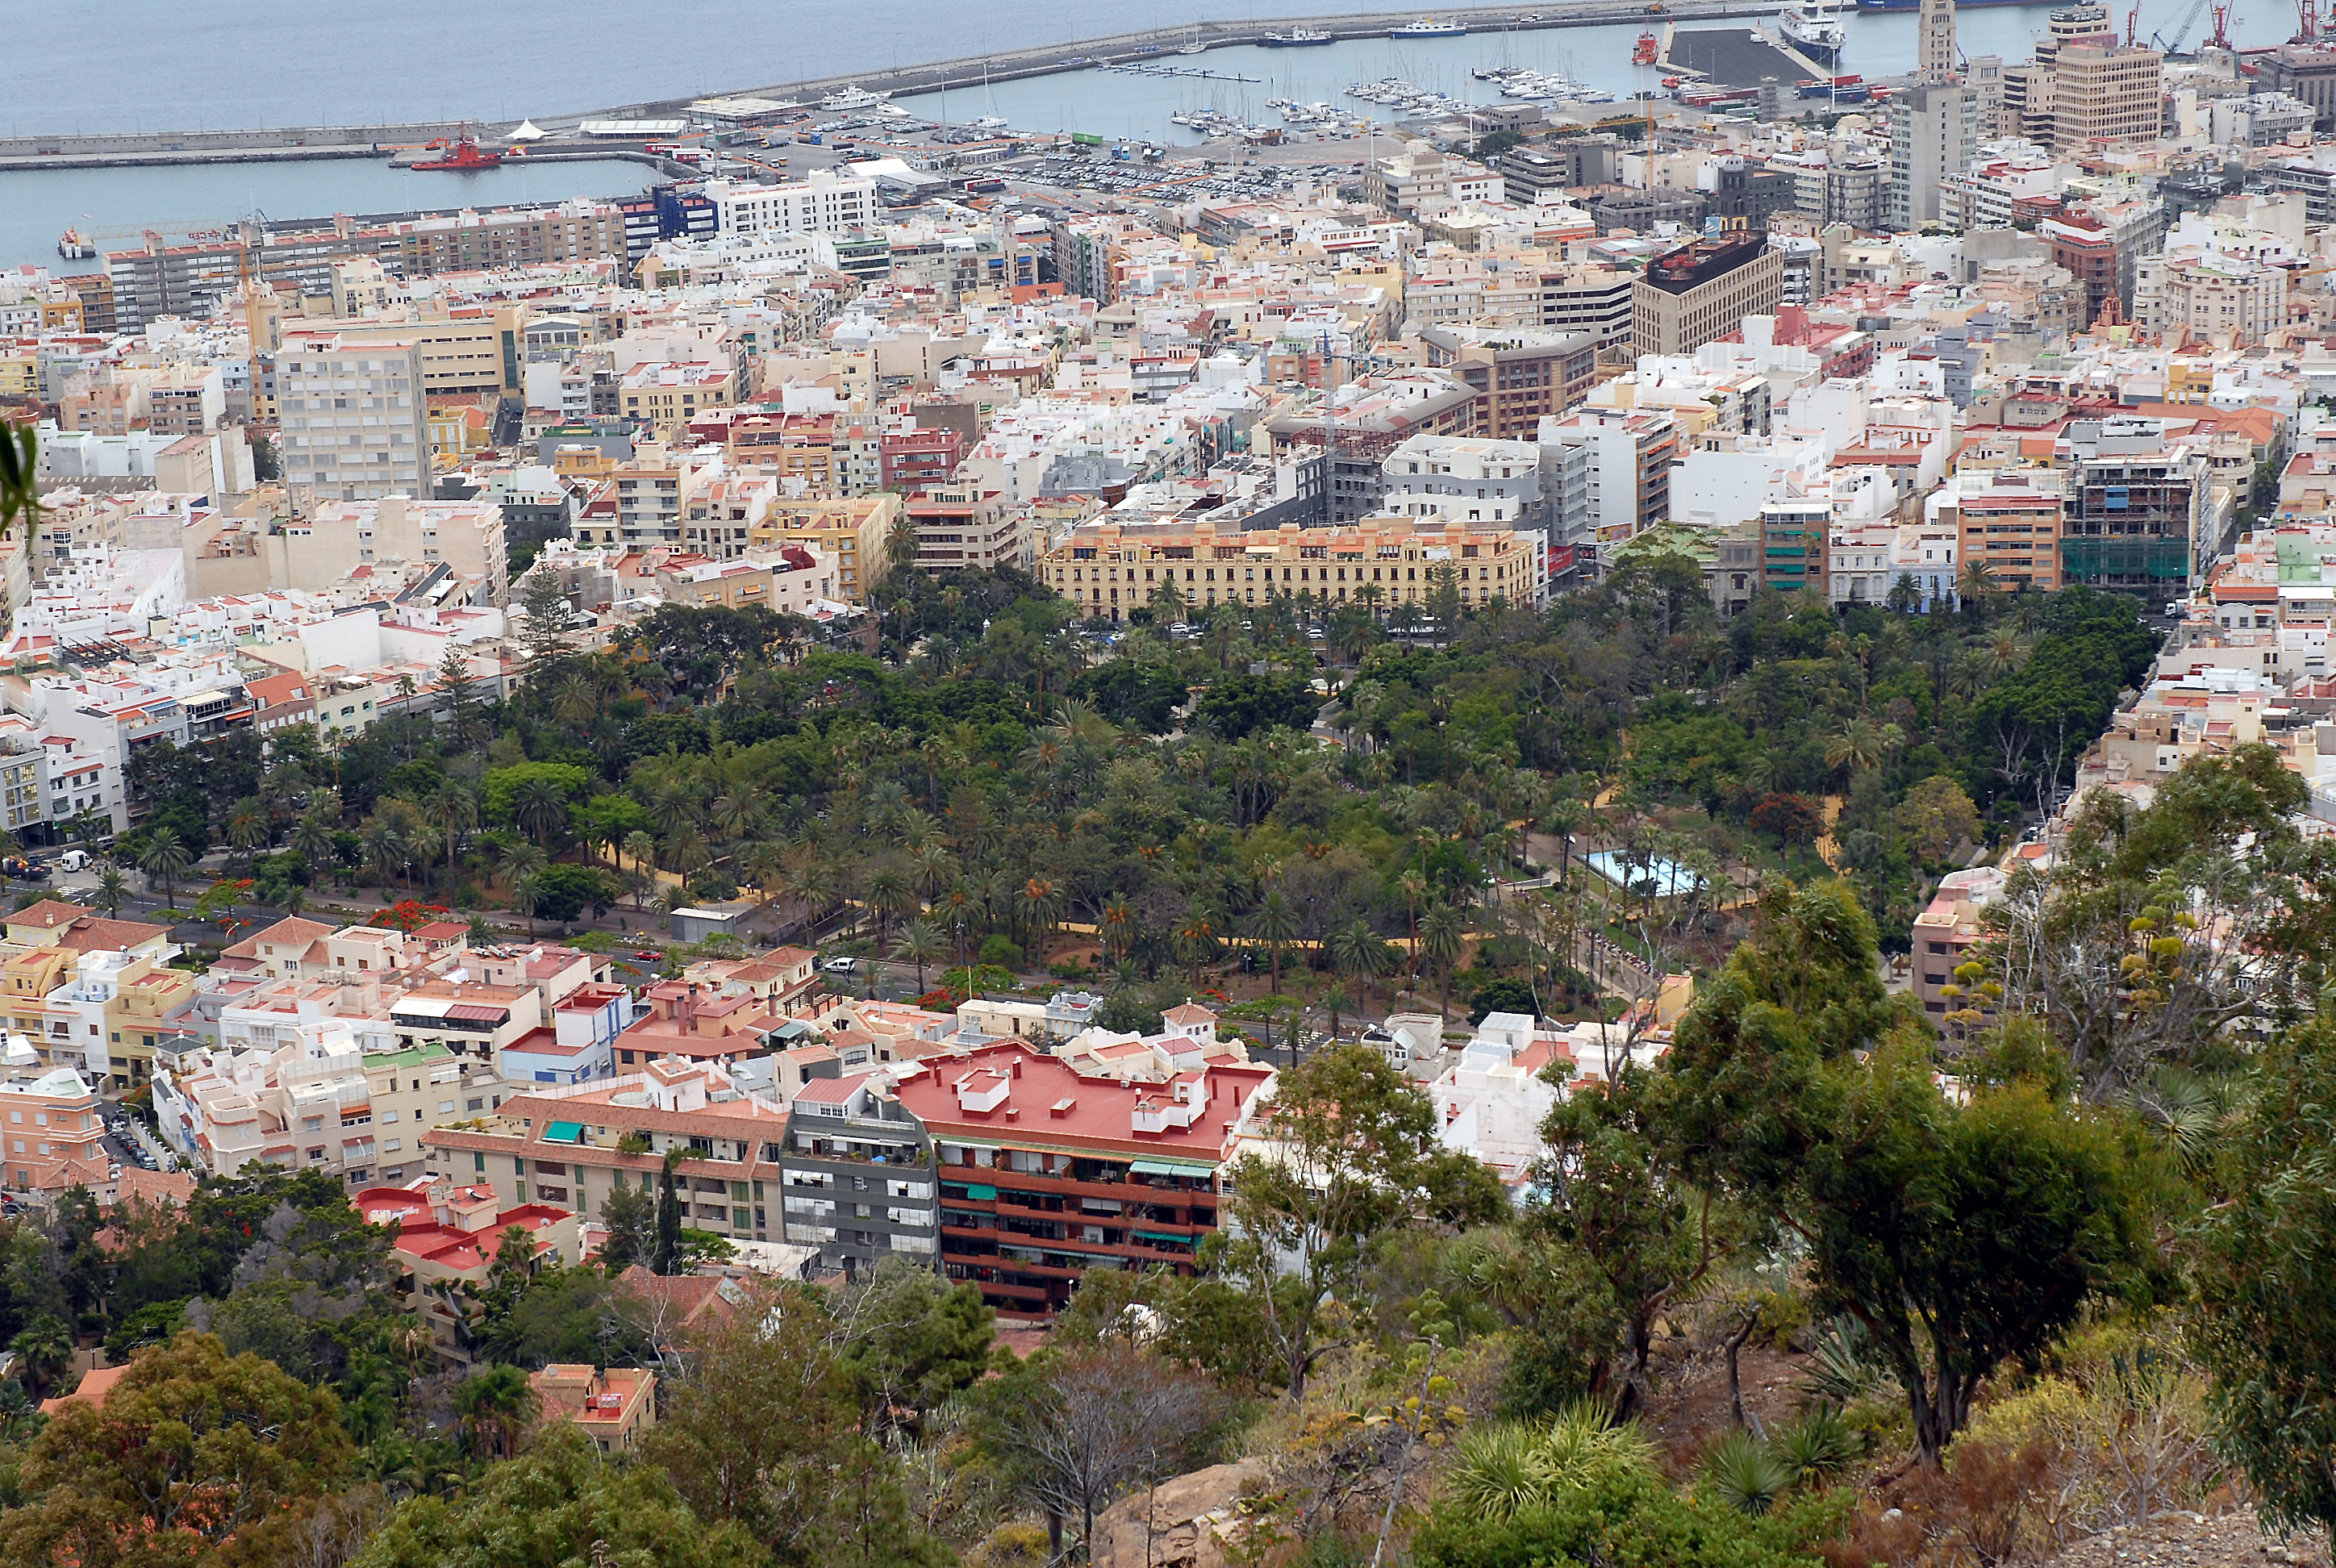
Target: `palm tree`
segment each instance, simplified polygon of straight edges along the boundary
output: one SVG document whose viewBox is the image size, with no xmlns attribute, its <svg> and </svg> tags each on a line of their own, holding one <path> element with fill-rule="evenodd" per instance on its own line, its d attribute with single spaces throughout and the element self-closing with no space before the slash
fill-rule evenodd
<svg viewBox="0 0 2336 1568">
<path fill-rule="evenodd" d="M 1281 967 L 1286 946 L 1297 937 L 1300 923 L 1285 894 L 1278 889 L 1269 892 L 1251 915 L 1251 923 L 1253 936 L 1267 945 L 1270 959 L 1273 992 L 1280 992 Z"/>
<path fill-rule="evenodd" d="M 1199 990 L 1199 969 L 1218 950 L 1218 934 L 1213 917 L 1204 903 L 1196 900 L 1183 921 L 1173 934 L 1172 942 L 1178 958 L 1189 967 L 1193 990 Z"/>
<path fill-rule="evenodd" d="M 335 852 L 334 827 L 318 809 L 313 807 L 295 824 L 291 836 L 291 848 L 307 862 L 313 872 L 318 872 L 333 860 Z"/>
<path fill-rule="evenodd" d="M 915 920 L 903 926 L 891 949 L 891 956 L 898 961 L 911 962 L 916 968 L 918 993 L 921 996 L 925 990 L 925 974 L 927 966 L 939 958 L 947 950 L 939 931 L 926 920 Z"/>
<path fill-rule="evenodd" d="M 1418 914 L 1419 903 L 1427 892 L 1427 883 L 1425 877 L 1416 870 L 1406 870 L 1397 880 L 1397 886 L 1406 901 L 1410 940 L 1408 966 L 1412 985 L 1416 989 L 1418 966 Z"/>
<path fill-rule="evenodd" d="M 1325 991 L 1320 1004 L 1329 1015 L 1330 1027 L 1329 1043 L 1335 1044 L 1341 1030 L 1341 1016 L 1351 1008 L 1352 1000 L 1343 985 L 1335 982 Z"/>
<path fill-rule="evenodd" d="M 164 881 L 166 904 L 174 903 L 175 879 L 189 869 L 192 860 L 178 834 L 167 826 L 152 831 L 139 863 L 141 869 L 151 876 L 160 876 Z"/>
<path fill-rule="evenodd" d="M 888 946 L 891 920 L 899 913 L 903 912 L 904 901 L 913 898 L 908 877 L 897 864 L 888 862 L 878 865 L 870 872 L 863 885 L 867 904 L 878 916 L 878 943 L 880 948 Z"/>
<path fill-rule="evenodd" d="M 118 918 L 120 906 L 127 891 L 126 881 L 119 868 L 108 862 L 101 872 L 97 885 L 96 893 L 98 904 L 106 910 L 109 918 Z"/>
<path fill-rule="evenodd" d="M 539 1413 L 539 1399 L 527 1374 L 518 1367 L 498 1362 L 467 1378 L 455 1389 L 455 1402 L 463 1429 L 475 1455 L 484 1448 L 483 1457 L 506 1458 Z"/>
<path fill-rule="evenodd" d="M 250 874 L 258 851 L 268 843 L 272 836 L 265 811 L 258 798 L 247 797 L 237 802 L 230 811 L 226 825 L 229 842 L 244 855 L 246 875 Z"/>
<path fill-rule="evenodd" d="M 411 848 L 391 823 L 376 818 L 362 836 L 363 848 L 368 862 L 385 883 L 399 874 L 411 859 Z"/>
<path fill-rule="evenodd" d="M 1364 986 L 1367 1001 L 1369 997 L 1372 982 L 1387 971 L 1390 960 L 1387 943 L 1359 916 L 1350 926 L 1332 935 L 1329 943 L 1331 957 L 1342 973 L 1359 979 Z"/>
<path fill-rule="evenodd" d="M 1887 746 L 1883 726 L 1869 718 L 1861 716 L 1848 720 L 1826 740 L 1824 755 L 1828 766 L 1847 774 L 1860 773 L 1881 765 Z"/>
<path fill-rule="evenodd" d="M 517 898 L 522 878 L 527 881 L 531 893 L 534 878 L 548 865 L 548 859 L 543 851 L 532 844 L 521 842 L 506 852 L 499 863 L 498 875 Z M 531 897 L 529 901 L 531 933 Z"/>
<path fill-rule="evenodd" d="M 471 792 L 458 781 L 447 780 L 433 792 L 425 804 L 429 814 L 440 823 L 445 836 L 445 861 L 450 886 L 453 880 L 457 837 L 476 825 L 478 818 L 477 803 Z"/>
<path fill-rule="evenodd" d="M 44 1395 L 70 1366 L 74 1347 L 66 1324 L 53 1315 L 44 1313 L 32 1318 L 8 1345 L 22 1363 L 33 1393 Z"/>
<path fill-rule="evenodd" d="M 516 823 L 548 852 L 550 836 L 565 828 L 568 818 L 568 804 L 563 789 L 550 778 L 537 776 L 523 779 L 512 796 Z"/>
<path fill-rule="evenodd" d="M 1114 963 L 1123 961 L 1134 944 L 1138 927 L 1136 909 L 1124 895 L 1115 893 L 1102 908 L 1097 923 L 1098 932 L 1107 954 Z"/>
<path fill-rule="evenodd" d="M 1045 942 L 1061 911 L 1062 895 L 1057 884 L 1050 879 L 1041 876 L 1027 878 L 1016 896 L 1022 913 L 1035 935 L 1033 960 L 1043 964 Z"/>
<path fill-rule="evenodd" d="M 1421 952 L 1441 976 L 1440 989 L 1444 1011 L 1450 1008 L 1449 985 L 1451 972 L 1460 954 L 1465 940 L 1465 925 L 1459 911 L 1450 904 L 1440 903 L 1431 907 L 1421 923 Z"/>
</svg>

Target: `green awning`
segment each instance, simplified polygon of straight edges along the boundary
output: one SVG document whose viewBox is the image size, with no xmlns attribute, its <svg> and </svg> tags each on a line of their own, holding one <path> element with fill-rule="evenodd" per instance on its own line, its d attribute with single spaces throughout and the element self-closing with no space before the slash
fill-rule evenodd
<svg viewBox="0 0 2336 1568">
<path fill-rule="evenodd" d="M 583 1138 L 583 1127 L 580 1124 L 570 1122 L 552 1122 L 544 1134 L 544 1142 L 580 1144 Z"/>
<path fill-rule="evenodd" d="M 1173 1234 L 1138 1230 L 1133 1232 L 1137 1237 L 1149 1240 L 1173 1242 L 1188 1245 L 1192 1244 L 1194 1238 L 1188 1235 Z"/>
<path fill-rule="evenodd" d="M 1210 1177 L 1214 1174 L 1214 1166 L 1140 1158 L 1131 1162 L 1131 1169 L 1136 1173 L 1184 1177 Z"/>
<path fill-rule="evenodd" d="M 975 1184 L 968 1184 L 966 1189 L 967 1199 L 977 1201 L 996 1201 L 998 1197 L 998 1191 L 994 1186 Z"/>
</svg>

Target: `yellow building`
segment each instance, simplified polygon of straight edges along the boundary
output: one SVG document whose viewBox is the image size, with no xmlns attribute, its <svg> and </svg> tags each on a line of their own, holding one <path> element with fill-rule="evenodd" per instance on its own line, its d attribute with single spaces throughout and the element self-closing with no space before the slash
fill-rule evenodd
<svg viewBox="0 0 2336 1568">
<path fill-rule="evenodd" d="M 620 391 L 622 414 L 628 421 L 652 424 L 659 440 L 677 440 L 698 414 L 731 404 L 735 377 L 730 369 L 706 363 L 658 363 L 645 364 L 625 376 Z"/>
<path fill-rule="evenodd" d="M 1094 618 L 1124 620 L 1127 610 L 1149 603 L 1163 584 L 1173 583 L 1183 605 L 1203 609 L 1220 603 L 1254 604 L 1279 596 L 1303 596 L 1331 604 L 1368 603 L 1387 610 L 1402 604 L 1427 602 L 1447 567 L 1463 607 L 1478 607 L 1496 600 L 1537 605 L 1545 596 L 1546 572 L 1538 533 L 1472 530 L 1465 523 L 1387 515 L 1366 517 L 1351 527 L 1329 528 L 1285 523 L 1276 530 L 1244 531 L 1235 523 L 1121 523 L 1105 520 L 1081 526 L 1039 559 L 1039 579 Z"/>
<path fill-rule="evenodd" d="M 903 511 L 903 500 L 897 494 L 887 492 L 847 498 L 829 496 L 779 497 L 772 500 L 765 521 L 750 531 L 749 548 L 761 549 L 800 541 L 815 544 L 833 564 L 841 597 L 853 604 L 866 604 L 870 591 L 889 572 L 889 538 Z"/>
</svg>

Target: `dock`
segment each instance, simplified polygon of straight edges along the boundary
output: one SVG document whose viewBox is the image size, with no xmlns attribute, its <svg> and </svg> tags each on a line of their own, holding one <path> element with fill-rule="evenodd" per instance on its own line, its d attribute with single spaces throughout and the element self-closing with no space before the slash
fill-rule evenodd
<svg viewBox="0 0 2336 1568">
<path fill-rule="evenodd" d="M 851 88 L 897 97 L 981 88 L 987 84 L 1093 69 L 1114 69 L 1238 83 L 1261 83 L 1261 78 L 1163 64 L 1159 57 L 1196 41 L 1211 49 L 1262 44 L 1269 34 L 1309 27 L 1339 41 L 1387 39 L 1391 14 L 1331 15 L 1192 23 L 910 66 L 797 80 L 569 112 L 533 112 L 529 117 L 566 153 L 598 146 L 578 129 L 587 120 L 682 118 L 701 97 L 762 98 L 815 105 L 822 97 Z M 110 135 L 46 134 L 0 137 L 0 172 L 43 169 L 268 161 L 379 156 L 469 131 L 492 142 L 508 122 L 474 119 L 471 121 L 329 127 L 287 127 Z M 1477 34 L 1636 24 L 1652 30 L 1682 21 L 1773 15 L 1775 1 L 1730 0 L 1543 0 L 1521 21 L 1515 5 L 1438 12 Z"/>
</svg>

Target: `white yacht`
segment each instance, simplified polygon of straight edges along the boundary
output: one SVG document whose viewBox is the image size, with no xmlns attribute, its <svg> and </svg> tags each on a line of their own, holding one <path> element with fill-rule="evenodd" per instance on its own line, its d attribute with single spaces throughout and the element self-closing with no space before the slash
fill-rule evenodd
<svg viewBox="0 0 2336 1568">
<path fill-rule="evenodd" d="M 850 85 L 843 89 L 828 94 L 821 100 L 819 107 L 824 111 L 848 111 L 870 109 L 881 104 L 891 95 L 888 93 L 872 93 Z"/>
<path fill-rule="evenodd" d="M 1388 36 L 1397 40 L 1433 37 L 1465 36 L 1468 29 L 1464 24 L 1452 21 L 1440 21 L 1432 17 L 1423 17 L 1404 25 L 1388 29 Z"/>
</svg>

